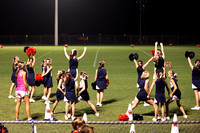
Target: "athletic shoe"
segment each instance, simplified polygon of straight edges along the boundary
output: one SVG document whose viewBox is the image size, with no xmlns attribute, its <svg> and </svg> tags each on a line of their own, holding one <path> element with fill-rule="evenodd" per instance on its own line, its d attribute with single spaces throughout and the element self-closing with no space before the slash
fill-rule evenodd
<svg viewBox="0 0 200 133">
<path fill-rule="evenodd" d="M 72 118 L 71 117 L 71 114 L 68 113 L 68 119 Z"/>
<path fill-rule="evenodd" d="M 48 104 L 47 103 L 51 104 L 53 102 L 49 101 L 45 101 L 44 104 Z"/>
<path fill-rule="evenodd" d="M 200 110 L 200 107 L 194 106 L 196 107 L 191 108 L 191 110 Z"/>
<path fill-rule="evenodd" d="M 99 107 L 102 107 L 104 105 L 100 104 L 99 103 Z"/>
<path fill-rule="evenodd" d="M 157 122 L 157 119 L 155 117 L 151 120 L 154 122 Z"/>
<path fill-rule="evenodd" d="M 101 103 L 97 102 L 96 106 L 100 106 L 98 105 Z"/>
<path fill-rule="evenodd" d="M 32 118 L 26 121 L 37 121 Z"/>
<path fill-rule="evenodd" d="M 73 121 L 76 117 L 71 116 L 72 120 Z"/>
<path fill-rule="evenodd" d="M 48 98 L 46 96 L 42 96 L 42 99 L 45 100 Z"/>
<path fill-rule="evenodd" d="M 16 120 L 14 121 L 21 121 L 18 119 Z"/>
<path fill-rule="evenodd" d="M 163 118 L 165 119 L 161 118 L 161 121 L 164 122 L 166 121 L 166 117 Z"/>
<path fill-rule="evenodd" d="M 186 118 L 189 116 L 185 115 L 182 117 Z"/>
<path fill-rule="evenodd" d="M 157 119 L 160 120 L 161 120 L 161 116 L 157 116 Z"/>
<path fill-rule="evenodd" d="M 65 120 L 68 120 L 69 119 L 65 114 Z"/>
<path fill-rule="evenodd" d="M 168 117 L 165 118 L 169 121 L 170 119 L 169 115 Z"/>
<path fill-rule="evenodd" d="M 11 95 L 12 96 L 8 96 L 9 99 L 14 98 L 15 98 L 15 97 Z"/>
<path fill-rule="evenodd" d="M 144 103 L 144 106 L 149 106 L 149 104 L 148 103 Z"/>
<path fill-rule="evenodd" d="M 34 103 L 36 101 L 33 99 L 29 99 L 30 104 L 31 103 Z"/>
<path fill-rule="evenodd" d="M 98 111 L 97 113 L 94 114 L 98 117 L 99 115 Z"/>
</svg>

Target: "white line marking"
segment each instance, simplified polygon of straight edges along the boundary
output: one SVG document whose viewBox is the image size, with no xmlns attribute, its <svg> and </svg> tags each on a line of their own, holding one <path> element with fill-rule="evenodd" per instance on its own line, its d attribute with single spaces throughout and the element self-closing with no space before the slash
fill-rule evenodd
<svg viewBox="0 0 200 133">
<path fill-rule="evenodd" d="M 147 55 L 151 57 L 152 57 L 152 55 L 148 53 L 143 50 L 138 49 Z"/>
<path fill-rule="evenodd" d="M 35 59 L 37 60 L 43 57 L 48 54 L 52 53 L 52 51 L 48 52 L 47 53 L 42 55 Z"/>
<path fill-rule="evenodd" d="M 93 67 L 96 67 L 96 61 L 98 56 L 99 50 L 99 49 L 98 47 L 96 54 L 94 62 Z"/>
</svg>

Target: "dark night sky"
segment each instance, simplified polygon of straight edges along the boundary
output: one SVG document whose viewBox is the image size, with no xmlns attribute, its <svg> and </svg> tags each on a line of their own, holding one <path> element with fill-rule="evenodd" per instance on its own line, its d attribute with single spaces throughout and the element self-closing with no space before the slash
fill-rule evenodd
<svg viewBox="0 0 200 133">
<path fill-rule="evenodd" d="M 122 33 L 138 35 L 139 33 L 139 8 L 137 3 L 136 5 L 136 0 L 59 0 L 59 34 L 96 34 L 100 33 L 105 34 L 124 34 Z M 142 34 L 155 35 L 159 35 L 163 34 L 168 35 L 200 35 L 200 27 L 199 16 L 200 10 L 199 6 L 198 1 L 192 0 L 188 1 L 170 0 L 148 0 L 144 11 L 143 18 L 143 25 Z M 0 0 L 0 35 L 20 35 L 31 34 L 35 35 L 46 34 L 54 34 L 54 0 Z"/>
</svg>

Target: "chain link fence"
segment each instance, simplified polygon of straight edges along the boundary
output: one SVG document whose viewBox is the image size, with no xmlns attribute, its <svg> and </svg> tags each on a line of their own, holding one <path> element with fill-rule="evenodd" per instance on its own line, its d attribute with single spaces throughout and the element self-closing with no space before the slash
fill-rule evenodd
<svg viewBox="0 0 200 133">
<path fill-rule="evenodd" d="M 93 45 L 125 45 L 136 44 L 151 45 L 155 43 L 155 41 L 160 41 L 166 44 L 181 45 L 193 45 L 200 44 L 200 37 L 198 36 L 180 36 L 154 35 L 146 35 L 141 37 L 141 40 L 139 35 L 125 35 L 127 34 L 121 35 L 100 35 L 102 34 L 96 35 L 87 35 L 83 34 L 81 35 L 59 35 L 59 45 L 69 44 L 72 45 L 78 45 L 82 44 Z M 28 45 L 26 44 L 33 45 L 54 45 L 54 35 L 0 35 L 0 44 L 7 45 Z"/>
<path fill-rule="evenodd" d="M 172 124 L 178 124 L 179 130 L 180 133 L 199 133 L 200 131 L 200 121 L 182 121 L 174 122 L 170 121 L 164 122 L 138 122 L 140 121 L 130 122 L 110 121 L 100 121 L 102 122 L 94 121 L 89 121 L 86 123 L 94 127 L 94 132 L 97 133 L 128 133 L 130 132 L 131 124 L 135 124 L 135 132 L 138 133 L 169 133 L 171 132 Z M 71 123 L 71 121 L 51 121 L 45 122 L 47 121 L 37 121 L 31 122 L 21 121 L 15 122 L 17 121 L 0 121 L 0 123 L 6 126 L 9 132 L 10 133 L 70 133 L 73 129 Z"/>
</svg>

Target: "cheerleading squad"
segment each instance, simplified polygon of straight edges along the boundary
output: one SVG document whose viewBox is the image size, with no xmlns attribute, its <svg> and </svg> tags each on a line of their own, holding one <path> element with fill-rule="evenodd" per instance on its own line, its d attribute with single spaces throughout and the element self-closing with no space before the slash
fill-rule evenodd
<svg viewBox="0 0 200 133">
<path fill-rule="evenodd" d="M 163 121 L 170 119 L 169 114 L 169 104 L 175 101 L 183 114 L 183 118 L 188 118 L 184 110 L 184 109 L 180 103 L 181 97 L 181 92 L 177 83 L 177 74 L 173 70 L 167 71 L 167 76 L 165 71 L 164 62 L 165 57 L 163 45 L 164 44 L 160 43 L 161 49 L 157 49 L 158 43 L 157 41 L 155 44 L 155 51 L 151 53 L 153 57 L 148 60 L 144 65 L 141 60 L 137 61 L 138 57 L 138 53 L 129 55 L 129 60 L 134 61 L 138 73 L 137 86 L 139 90 L 132 104 L 132 110 L 138 105 L 140 101 L 145 101 L 144 106 L 149 106 L 149 104 L 153 105 L 155 113 L 154 122 L 160 119 Z M 42 67 L 42 73 L 40 77 L 35 76 L 35 72 L 34 68 L 35 62 L 35 57 L 36 50 L 25 50 L 30 48 L 25 48 L 24 51 L 35 51 L 28 55 L 27 63 L 19 61 L 19 57 L 14 57 L 13 62 L 13 73 L 11 78 L 12 82 L 10 89 L 10 93 L 8 98 L 16 98 L 16 120 L 19 120 L 19 109 L 22 101 L 26 102 L 26 111 L 28 120 L 33 120 L 30 115 L 30 102 L 36 102 L 33 98 L 35 87 L 43 83 L 44 87 L 42 99 L 44 99 L 46 104 L 53 103 L 49 100 L 53 86 L 52 77 L 52 59 L 47 59 L 43 60 Z M 84 56 L 86 52 L 87 48 L 85 47 L 83 52 L 81 56 L 77 57 L 77 49 L 72 49 L 68 56 L 67 49 L 68 46 L 64 46 L 64 52 L 66 57 L 69 61 L 69 67 L 68 71 L 63 70 L 59 70 L 57 74 L 57 86 L 56 99 L 51 110 L 52 115 L 55 109 L 58 104 L 60 100 L 64 100 L 65 104 L 65 119 L 67 120 L 71 118 L 75 119 L 75 104 L 81 101 L 86 101 L 93 110 L 96 116 L 99 116 L 99 113 L 96 108 L 91 101 L 87 90 L 88 88 L 88 84 L 87 79 L 91 77 L 89 77 L 86 72 L 78 72 L 78 63 Z M 103 99 L 104 93 L 104 89 L 106 89 L 108 84 L 108 71 L 104 69 L 105 61 L 99 61 L 99 68 L 96 70 L 94 82 L 92 86 L 97 90 L 97 106 L 101 107 Z M 191 61 L 194 56 L 194 52 L 186 52 L 186 56 L 188 59 L 189 65 L 192 71 L 192 88 L 194 92 L 196 100 L 196 106 L 190 109 L 195 110 L 200 110 L 199 102 L 200 98 L 200 61 L 197 59 L 194 66 Z M 154 69 L 153 81 L 151 85 L 149 85 L 149 72 L 145 70 L 145 69 L 151 61 L 154 61 L 155 66 Z M 150 97 L 154 86 L 156 86 L 155 96 L 153 101 Z M 170 79 L 170 83 L 171 93 L 170 92 L 166 79 L 168 75 Z M 166 102 L 165 93 L 165 86 L 169 96 L 169 98 Z M 12 92 L 15 85 L 16 87 L 15 97 L 12 96 Z M 159 103 L 161 106 L 161 113 L 160 115 L 159 108 Z M 71 110 L 69 114 L 69 106 L 71 102 Z M 81 79 L 80 84 L 78 84 L 78 77 Z M 165 108 L 166 106 L 166 118 L 165 115 Z M 25 71 L 25 65 L 28 68 Z M 38 79 L 43 79 L 39 82 Z M 75 93 L 77 89 L 77 95 Z"/>
<path fill-rule="evenodd" d="M 35 74 L 34 66 L 35 64 L 35 55 L 36 51 L 30 54 L 27 54 L 27 51 L 34 48 L 25 47 L 24 50 L 28 56 L 27 63 L 19 61 L 19 57 L 15 56 L 13 60 L 13 73 L 11 78 L 12 82 L 10 90 L 10 94 L 8 98 L 17 98 L 14 100 L 17 102 L 15 112 L 16 110 L 16 120 L 19 121 L 19 109 L 22 101 L 26 102 L 26 111 L 28 120 L 32 121 L 33 120 L 30 115 L 30 102 L 34 103 L 35 101 L 33 97 L 35 89 L 35 86 L 39 86 L 43 83 L 44 87 L 42 99 L 44 99 L 46 104 L 53 103 L 49 100 L 53 86 L 52 75 L 52 59 L 47 59 L 43 60 L 42 67 L 42 74 Z M 96 108 L 91 101 L 87 90 L 88 88 L 88 84 L 87 79 L 91 77 L 89 77 L 86 72 L 81 72 L 78 75 L 78 63 L 84 56 L 86 52 L 87 48 L 85 46 L 84 51 L 80 57 L 77 57 L 77 49 L 72 49 L 68 55 L 66 50 L 67 46 L 65 46 L 64 49 L 65 55 L 69 62 L 69 67 L 68 71 L 62 70 L 58 70 L 57 76 L 56 81 L 57 79 L 57 86 L 56 99 L 51 110 L 51 114 L 53 114 L 55 109 L 58 104 L 60 100 L 64 100 L 65 104 L 65 120 L 72 118 L 72 120 L 75 119 L 75 104 L 81 101 L 86 101 L 93 110 L 98 118 L 99 114 Z M 108 77 L 108 73 L 106 69 L 104 69 L 105 61 L 99 61 L 99 67 L 96 71 L 95 76 L 95 88 L 97 91 L 97 106 L 101 107 L 102 105 L 104 90 L 107 86 Z M 13 89 L 16 85 L 15 97 L 12 94 Z M 69 106 L 71 102 L 71 111 L 69 115 Z M 80 77 L 80 84 L 78 84 L 78 77 Z M 27 67 L 27 70 L 24 68 Z M 77 96 L 76 92 L 77 89 Z"/>
</svg>

